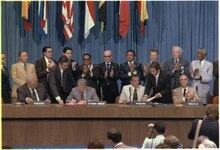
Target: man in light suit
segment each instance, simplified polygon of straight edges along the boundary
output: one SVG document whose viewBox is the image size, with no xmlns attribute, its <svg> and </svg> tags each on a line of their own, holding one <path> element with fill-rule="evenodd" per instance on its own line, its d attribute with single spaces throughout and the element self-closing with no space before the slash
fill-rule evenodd
<svg viewBox="0 0 220 150">
<path fill-rule="evenodd" d="M 206 60 L 205 59 L 205 58 L 207 54 L 206 50 L 203 48 L 199 48 L 197 52 L 197 56 L 198 60 L 195 60 L 191 62 L 191 68 L 190 68 L 192 79 L 193 77 L 192 83 L 192 87 L 194 87 L 197 91 L 199 96 L 203 103 L 203 104 L 207 104 L 207 101 L 209 97 L 210 91 L 210 81 L 211 83 L 213 76 L 212 78 L 213 72 L 213 64 Z"/>
<path fill-rule="evenodd" d="M 179 77 L 180 87 L 177 88 L 172 91 L 172 93 L 174 104 L 181 104 L 186 101 L 199 101 L 199 99 L 196 89 L 193 88 L 188 85 L 189 81 L 188 77 L 184 74 Z"/>
<path fill-rule="evenodd" d="M 134 60 L 135 56 L 135 52 L 132 50 L 127 50 L 126 55 L 127 61 L 125 62 L 120 65 L 120 73 L 119 77 L 121 81 L 121 88 L 123 88 L 123 86 L 130 84 L 130 78 L 134 73 L 134 75 L 138 75 L 140 78 L 141 80 L 143 75 L 142 70 L 142 65 Z"/>
<path fill-rule="evenodd" d="M 38 77 L 38 82 L 44 84 L 45 87 L 48 91 L 48 81 L 47 79 L 49 75 L 49 73 L 52 67 L 56 65 L 56 63 L 54 59 L 52 57 L 53 51 L 51 47 L 47 46 L 45 47 L 44 47 L 42 51 L 43 55 L 43 57 L 37 60 L 35 65 L 37 77 Z"/>
<path fill-rule="evenodd" d="M 18 54 L 19 62 L 15 64 L 12 64 L 11 72 L 13 83 L 12 97 L 13 99 L 17 99 L 17 91 L 16 93 L 17 88 L 21 86 L 26 83 L 27 74 L 29 74 L 34 73 L 35 75 L 35 68 L 34 64 L 28 63 L 28 53 L 25 51 L 20 51 Z"/>
<path fill-rule="evenodd" d="M 131 101 L 141 101 L 144 95 L 145 89 L 145 87 L 140 85 L 139 86 L 140 81 L 140 77 L 137 75 L 132 75 L 130 79 L 130 82 L 131 84 L 124 86 L 123 87 L 118 103 L 127 103 Z"/>
<path fill-rule="evenodd" d="M 107 133 L 107 138 L 109 142 L 114 149 L 127 148 L 136 148 L 134 147 L 128 146 L 123 143 L 122 140 L 122 135 L 120 131 L 115 128 L 112 128 L 108 130 Z"/>
<path fill-rule="evenodd" d="M 72 89 L 72 90 L 69 96 L 67 97 L 66 102 L 73 103 L 75 103 L 86 104 L 86 103 L 88 100 L 99 101 L 99 99 L 94 88 L 90 87 L 87 86 L 87 81 L 83 78 L 77 81 L 78 86 Z"/>
<path fill-rule="evenodd" d="M 19 102 L 23 102 L 29 104 L 33 102 L 34 101 L 44 101 L 48 103 L 51 103 L 50 98 L 43 84 L 42 83 L 38 83 L 38 80 L 35 74 L 28 74 L 27 76 L 26 83 L 18 88 L 17 90 L 18 100 Z"/>
<path fill-rule="evenodd" d="M 158 57 L 159 53 L 158 49 L 156 49 L 154 48 L 150 50 L 150 61 L 149 63 L 145 63 L 142 65 L 143 73 L 143 77 L 145 87 L 147 83 L 147 78 L 150 73 L 150 64 L 153 62 L 157 62 L 159 63 L 160 67 L 162 71 L 165 71 L 165 67 L 164 63 L 162 63 L 158 62 L 158 61 Z"/>
<path fill-rule="evenodd" d="M 171 79 L 171 86 L 172 84 L 171 88 L 174 89 L 178 87 L 179 87 L 179 76 L 182 74 L 186 74 L 190 79 L 189 65 L 188 61 L 187 61 L 182 58 L 181 57 L 183 51 L 181 47 L 177 46 L 173 46 L 172 49 L 172 56 L 173 58 L 165 62 L 166 71 L 169 75 L 169 76 Z"/>
</svg>

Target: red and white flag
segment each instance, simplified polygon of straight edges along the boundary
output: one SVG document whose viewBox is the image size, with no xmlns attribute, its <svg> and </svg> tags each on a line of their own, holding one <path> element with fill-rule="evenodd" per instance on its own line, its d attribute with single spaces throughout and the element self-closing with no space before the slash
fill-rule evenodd
<svg viewBox="0 0 220 150">
<path fill-rule="evenodd" d="M 63 32 L 65 36 L 65 37 L 68 41 L 71 37 L 72 39 L 73 31 L 73 1 L 63 1 L 62 4 L 62 19 L 64 23 L 64 27 Z"/>
<path fill-rule="evenodd" d="M 47 11 L 48 7 L 48 1 L 47 0 L 43 1 L 39 1 L 38 14 L 38 15 L 40 18 L 40 33 L 42 36 L 42 31 L 44 35 L 47 35 L 48 33 L 48 28 L 47 23 L 48 25 L 47 21 L 48 17 L 48 9 Z"/>
<path fill-rule="evenodd" d="M 129 30 L 130 20 L 130 14 L 129 7 L 129 3 L 130 2 L 126 1 L 121 0 L 120 3 L 119 9 L 119 13 L 120 17 L 119 18 L 119 34 L 123 37 L 125 37 L 127 34 Z"/>
<path fill-rule="evenodd" d="M 90 32 L 90 30 L 95 24 L 95 16 L 94 5 L 94 1 L 86 1 L 85 4 L 85 17 L 84 32 L 84 38 L 86 39 L 88 36 Z"/>
</svg>

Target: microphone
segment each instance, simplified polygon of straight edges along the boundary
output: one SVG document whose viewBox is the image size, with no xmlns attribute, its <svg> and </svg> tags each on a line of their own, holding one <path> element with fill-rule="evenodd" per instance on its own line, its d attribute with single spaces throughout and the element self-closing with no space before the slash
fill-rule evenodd
<svg viewBox="0 0 220 150">
<path fill-rule="evenodd" d="M 129 99 L 131 103 L 131 87 L 129 87 Z"/>
<path fill-rule="evenodd" d="M 153 132 L 154 124 L 152 123 L 150 123 L 148 124 L 149 134 L 150 132 L 149 137 L 150 139 L 153 138 Z"/>
<path fill-rule="evenodd" d="M 101 85 L 100 90 L 100 96 L 102 102 L 103 100 L 103 90 Z"/>
</svg>

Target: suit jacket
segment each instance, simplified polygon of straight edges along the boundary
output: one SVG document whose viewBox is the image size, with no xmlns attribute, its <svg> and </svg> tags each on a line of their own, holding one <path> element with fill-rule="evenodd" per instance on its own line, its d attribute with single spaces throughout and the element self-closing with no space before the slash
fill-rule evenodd
<svg viewBox="0 0 220 150">
<path fill-rule="evenodd" d="M 129 85 L 123 86 L 122 92 L 121 92 L 119 100 L 119 103 L 122 103 L 124 101 L 133 101 L 133 98 L 134 88 L 131 84 Z M 139 101 L 141 101 L 144 95 L 145 91 L 145 87 L 140 85 L 139 86 L 137 90 L 138 100 Z M 129 90 L 130 89 L 132 90 Z"/>
<path fill-rule="evenodd" d="M 97 65 L 95 64 L 90 64 L 90 72 L 89 73 L 84 75 L 82 69 L 83 65 L 80 66 L 80 77 L 86 79 L 88 83 L 89 88 L 90 87 L 97 88 L 97 80 L 95 76 L 95 71 L 97 67 Z"/>
<path fill-rule="evenodd" d="M 150 73 L 150 64 L 152 63 L 146 63 L 142 65 L 143 74 L 144 86 L 148 85 L 147 84 L 147 78 Z M 158 62 L 160 66 L 161 70 L 161 71 L 165 71 L 165 64 L 163 63 Z M 143 69 L 146 68 L 147 70 L 147 72 Z"/>
<path fill-rule="evenodd" d="M 200 132 L 199 131 L 199 136 L 201 135 L 206 136 L 217 145 L 218 148 L 219 146 L 219 124 L 218 120 L 213 119 L 208 117 L 206 117 L 203 121 L 201 125 Z M 196 128 L 198 123 L 198 119 L 197 119 L 193 121 L 191 129 L 189 133 L 188 134 L 188 138 L 192 140 L 194 139 L 196 131 Z"/>
<path fill-rule="evenodd" d="M 121 81 L 121 86 L 122 88 L 125 84 L 126 85 L 130 84 L 130 76 L 128 74 L 130 71 L 129 65 L 127 61 L 126 62 L 121 64 L 120 67 L 120 73 L 119 77 Z M 136 64 L 136 68 L 135 69 L 137 73 L 136 74 L 140 77 L 140 81 L 142 79 L 143 75 L 142 70 L 142 66 L 141 64 L 136 62 L 136 61 L 133 62 Z"/>
<path fill-rule="evenodd" d="M 101 98 L 101 92 L 100 88 L 102 87 L 103 95 L 103 100 L 106 100 L 108 104 L 109 103 L 114 103 L 117 96 L 119 96 L 118 86 L 117 81 L 119 77 L 119 65 L 113 62 L 111 62 L 110 68 L 114 70 L 114 74 L 113 77 L 108 76 L 106 79 L 105 76 L 106 66 L 105 62 L 104 62 L 100 64 L 98 64 L 97 70 L 96 68 L 95 76 L 98 80 L 99 81 L 98 88 L 98 93 L 100 100 Z"/>
<path fill-rule="evenodd" d="M 146 84 L 145 94 L 147 94 L 149 96 L 151 88 L 153 89 L 153 95 L 150 96 L 154 96 L 157 93 L 159 93 L 163 96 L 159 98 L 153 100 L 153 102 L 166 103 L 173 103 L 172 96 L 171 87 L 171 83 L 169 75 L 162 71 L 161 71 L 158 78 L 158 82 L 156 86 L 156 81 L 155 77 L 151 74 L 149 74 L 148 79 L 147 86 Z"/>
<path fill-rule="evenodd" d="M 47 77 L 49 73 L 46 69 L 47 67 L 46 61 L 44 57 L 41 58 L 37 60 L 35 65 L 36 73 L 36 74 L 38 78 L 38 82 L 44 84 L 45 88 L 47 88 L 48 84 L 47 84 L 48 82 Z M 52 59 L 55 63 L 56 63 L 56 61 Z"/>
<path fill-rule="evenodd" d="M 219 71 L 218 66 L 219 61 L 217 60 L 218 61 L 214 61 L 213 64 L 213 75 L 215 78 L 214 84 L 213 95 L 215 96 L 219 96 L 219 82 L 218 84 L 219 78 L 219 77 L 218 73 L 219 75 L 218 71 L 219 73 L 218 69 Z"/>
<path fill-rule="evenodd" d="M 75 81 L 77 81 L 80 77 L 80 68 L 77 61 L 75 60 L 71 60 L 73 59 L 69 60 L 69 64 L 68 68 L 70 71 Z M 76 65 L 75 70 L 72 69 L 72 62 L 76 62 Z"/>
<path fill-rule="evenodd" d="M 174 67 L 174 60 L 173 58 L 165 62 L 166 71 L 170 77 L 171 79 L 171 84 L 172 84 L 171 88 L 174 89 L 180 86 L 179 83 L 179 77 L 181 74 L 185 74 L 190 78 L 189 64 L 188 61 L 185 60 L 181 58 L 179 58 L 179 63 L 181 67 L 182 65 L 183 69 L 182 71 L 180 68 L 180 71 L 177 71 L 173 73 L 172 71 Z"/>
<path fill-rule="evenodd" d="M 182 104 L 183 102 L 183 98 L 182 87 L 179 87 L 177 88 L 172 91 L 172 95 L 174 104 Z M 195 101 L 199 101 L 199 98 L 197 92 L 194 88 L 190 87 L 188 87 L 188 93 L 187 91 L 186 95 L 195 95 L 192 97 L 194 98 L 189 100 Z"/>
<path fill-rule="evenodd" d="M 32 93 L 28 87 L 27 84 L 25 84 L 23 85 L 17 89 L 18 100 L 19 102 L 23 102 L 26 103 L 26 98 L 29 97 L 33 99 Z M 39 97 L 40 102 L 41 101 L 45 101 L 43 100 L 49 99 L 50 101 L 50 98 L 45 88 L 44 89 L 44 85 L 40 83 L 39 82 L 36 88 L 37 93 Z"/>
<path fill-rule="evenodd" d="M 17 98 L 17 91 L 16 93 L 17 88 L 21 86 L 26 83 L 27 74 L 32 73 L 36 74 L 35 73 L 35 68 L 33 64 L 28 63 L 26 64 L 27 66 L 27 72 L 25 72 L 24 68 L 21 62 L 19 62 L 15 64 L 12 64 L 11 72 L 13 83 L 12 98 Z"/>
<path fill-rule="evenodd" d="M 11 103 L 11 89 L 9 81 L 9 73 L 7 67 L 4 67 L 4 72 L 2 68 L 2 77 L 1 75 L 2 81 L 2 88 L 1 86 L 2 94 L 2 99 L 4 103 Z"/>
<path fill-rule="evenodd" d="M 212 78 L 213 72 L 213 67 L 212 63 L 211 63 L 206 60 L 204 60 L 204 64 L 201 67 L 199 72 L 202 78 L 202 80 L 192 80 L 192 87 L 193 87 L 198 90 L 198 96 L 202 99 L 204 104 L 208 103 L 207 102 L 207 99 L 209 95 L 210 89 L 210 81 L 211 83 L 213 76 Z M 195 60 L 191 62 L 191 67 L 190 72 L 191 70 L 191 75 L 193 78 L 193 73 L 195 69 L 197 69 L 199 65 L 199 61 L 197 60 Z"/>
<path fill-rule="evenodd" d="M 60 96 L 62 100 L 65 100 L 71 91 L 72 88 L 76 86 L 76 82 L 71 73 L 69 69 L 67 69 L 64 71 L 63 72 L 63 79 L 65 83 L 63 88 L 62 86 L 61 88 L 61 71 L 59 67 L 59 64 L 58 64 L 55 66 L 50 70 L 48 79 L 50 91 L 54 99 L 56 98 L 54 97 Z"/>
<path fill-rule="evenodd" d="M 90 87 L 87 87 L 84 92 L 85 98 L 86 101 L 90 100 L 99 101 L 99 99 L 94 88 Z M 66 102 L 68 102 L 73 99 L 75 99 L 78 103 L 81 99 L 81 94 L 78 90 L 76 86 L 75 88 L 73 88 L 69 96 L 67 97 Z"/>
</svg>

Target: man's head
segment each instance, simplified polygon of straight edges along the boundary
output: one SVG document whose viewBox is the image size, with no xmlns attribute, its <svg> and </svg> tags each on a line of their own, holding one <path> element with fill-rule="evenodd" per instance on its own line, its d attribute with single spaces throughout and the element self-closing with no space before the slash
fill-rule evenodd
<svg viewBox="0 0 220 150">
<path fill-rule="evenodd" d="M 69 62 L 68 58 L 67 57 L 63 55 L 63 57 L 62 55 L 59 59 L 59 65 L 61 69 L 66 70 L 68 68 Z"/>
<path fill-rule="evenodd" d="M 189 79 L 188 79 L 187 75 L 183 74 L 179 77 L 179 81 L 181 86 L 182 87 L 184 88 L 188 86 Z"/>
<path fill-rule="evenodd" d="M 114 146 L 115 145 L 120 142 L 121 142 L 122 138 L 121 132 L 115 128 L 112 128 L 108 130 L 107 134 L 107 138 L 111 144 L 112 145 Z"/>
<path fill-rule="evenodd" d="M 213 119 L 218 120 L 219 118 L 219 114 L 217 109 L 216 108 L 208 107 L 206 111 L 206 116 Z"/>
<path fill-rule="evenodd" d="M 162 122 L 157 122 L 154 124 L 153 131 L 155 134 L 160 134 L 164 135 L 166 132 L 166 127 L 164 123 Z"/>
<path fill-rule="evenodd" d="M 78 91 L 81 93 L 85 91 L 83 90 L 85 90 L 87 86 L 87 82 L 86 79 L 82 78 L 78 80 L 77 83 L 78 87 L 77 85 Z"/>
<path fill-rule="evenodd" d="M 133 75 L 130 77 L 130 81 L 131 85 L 135 88 L 138 88 L 139 86 L 140 81 L 140 77 L 137 75 Z"/>
<path fill-rule="evenodd" d="M 31 89 L 35 89 L 36 88 L 38 83 L 38 79 L 36 75 L 37 74 L 30 73 L 32 74 L 28 74 L 26 80 L 26 82 L 27 86 L 31 88 Z"/>
<path fill-rule="evenodd" d="M 91 64 L 91 54 L 87 53 L 85 53 L 85 55 L 84 53 L 82 58 L 83 60 L 83 64 L 89 66 L 87 65 Z"/>
<path fill-rule="evenodd" d="M 135 51 L 131 50 L 127 50 L 126 55 L 127 61 L 132 62 L 134 59 L 135 55 Z"/>
<path fill-rule="evenodd" d="M 112 52 L 109 50 L 105 50 L 104 53 L 104 60 L 107 64 L 108 63 L 112 61 Z"/>
<path fill-rule="evenodd" d="M 151 49 L 150 52 L 150 61 L 155 62 L 157 62 L 159 51 L 156 49 Z"/>
<path fill-rule="evenodd" d="M 27 63 L 28 61 L 28 53 L 25 51 L 20 51 L 18 54 L 19 61 L 23 63 Z"/>
<path fill-rule="evenodd" d="M 183 51 L 181 47 L 177 46 L 173 46 L 172 49 L 172 55 L 173 59 L 179 59 L 181 56 Z"/>
<path fill-rule="evenodd" d="M 53 51 L 51 47 L 49 46 L 45 46 L 42 50 L 43 55 L 47 58 L 50 59 L 52 58 Z"/>
<path fill-rule="evenodd" d="M 167 135 L 169 136 L 166 136 L 164 140 L 164 144 L 166 144 L 170 146 L 170 148 L 178 148 L 180 145 L 179 139 L 175 136 L 171 135 Z"/>
<path fill-rule="evenodd" d="M 93 139 L 92 141 L 91 139 L 87 145 L 87 148 L 90 149 L 104 149 L 105 148 L 103 143 L 99 140 L 97 139 Z"/>
<path fill-rule="evenodd" d="M 2 65 L 6 65 L 7 61 L 7 58 L 6 54 L 2 53 Z"/>
<path fill-rule="evenodd" d="M 69 59 L 73 58 L 72 57 L 72 48 L 68 47 L 64 47 L 63 51 L 63 55 L 67 57 Z"/>
<path fill-rule="evenodd" d="M 158 74 L 160 71 L 160 67 L 159 63 L 155 62 L 152 62 L 150 65 L 150 73 L 154 76 L 158 75 Z"/>
<path fill-rule="evenodd" d="M 197 50 L 197 59 L 200 61 L 204 60 L 207 54 L 206 50 L 203 48 L 201 48 Z"/>
</svg>

